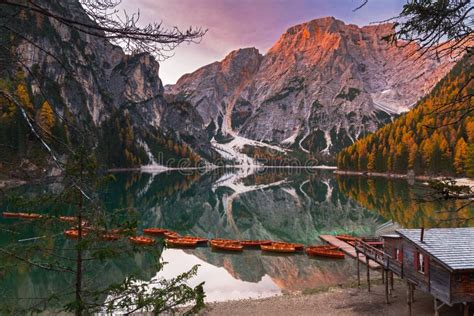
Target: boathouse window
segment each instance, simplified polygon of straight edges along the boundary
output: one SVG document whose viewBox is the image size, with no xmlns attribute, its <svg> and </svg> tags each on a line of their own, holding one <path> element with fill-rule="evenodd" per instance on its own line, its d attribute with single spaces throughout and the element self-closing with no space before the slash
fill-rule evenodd
<svg viewBox="0 0 474 316">
<path fill-rule="evenodd" d="M 402 262 L 402 253 L 400 249 L 398 248 L 394 248 L 394 257 L 398 262 Z"/>
<path fill-rule="evenodd" d="M 474 281 L 474 272 L 470 272 L 472 273 L 469 273 L 469 277 L 471 281 Z"/>
<path fill-rule="evenodd" d="M 415 254 L 415 267 L 419 273 L 426 274 L 427 270 L 427 259 L 425 255 L 421 253 L 417 252 Z"/>
</svg>

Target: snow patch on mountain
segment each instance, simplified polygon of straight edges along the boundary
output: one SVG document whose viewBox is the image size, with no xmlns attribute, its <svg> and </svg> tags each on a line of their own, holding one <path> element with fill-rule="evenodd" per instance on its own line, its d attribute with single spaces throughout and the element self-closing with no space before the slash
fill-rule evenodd
<svg viewBox="0 0 474 316">
<path fill-rule="evenodd" d="M 242 151 L 246 145 L 256 147 L 263 147 L 280 152 L 285 153 L 291 150 L 289 150 L 281 147 L 268 144 L 259 141 L 253 140 L 234 134 L 233 138 L 230 142 L 224 143 L 218 143 L 214 137 L 211 141 L 212 147 L 224 158 L 231 161 L 234 161 L 236 165 L 240 167 L 245 168 L 261 167 L 263 165 L 252 158 L 242 152 Z"/>
<path fill-rule="evenodd" d="M 282 141 L 281 140 L 281 144 L 286 144 L 290 145 L 294 143 L 295 142 L 297 137 L 299 133 L 299 129 L 297 129 L 292 135 Z"/>
</svg>

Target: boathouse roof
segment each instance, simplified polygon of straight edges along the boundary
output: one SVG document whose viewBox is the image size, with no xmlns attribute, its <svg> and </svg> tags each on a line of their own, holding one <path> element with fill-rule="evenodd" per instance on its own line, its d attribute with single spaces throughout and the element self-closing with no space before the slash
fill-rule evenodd
<svg viewBox="0 0 474 316">
<path fill-rule="evenodd" d="M 427 253 L 434 257 L 450 270 L 474 270 L 474 227 L 472 228 L 441 228 L 425 229 L 424 234 L 423 241 L 420 240 L 421 234 L 421 229 L 400 229 L 396 231 L 404 238 L 408 239 L 418 247 L 422 249 Z"/>
</svg>

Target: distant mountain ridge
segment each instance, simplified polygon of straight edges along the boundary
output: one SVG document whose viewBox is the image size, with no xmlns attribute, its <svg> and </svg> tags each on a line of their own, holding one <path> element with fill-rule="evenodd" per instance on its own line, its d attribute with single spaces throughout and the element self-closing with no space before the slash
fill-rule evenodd
<svg viewBox="0 0 474 316">
<path fill-rule="evenodd" d="M 13 62 L 0 69 L 0 88 L 27 101 L 31 116 L 39 119 L 38 124 L 43 124 L 59 143 L 74 146 L 83 141 L 96 155 L 100 164 L 109 168 L 137 167 L 188 158 L 193 165 L 201 161 L 213 162 L 220 156 L 237 163 L 254 164 L 256 157 L 268 157 L 277 160 L 292 152 L 302 156 L 322 153 L 331 156 L 360 137 L 389 122 L 394 114 L 406 109 L 419 98 L 450 68 L 452 62 L 422 58 L 415 69 L 403 62 L 412 51 L 410 47 L 400 50 L 380 40 L 391 29 L 390 25 L 360 27 L 345 24 L 333 18 L 318 19 L 289 28 L 264 56 L 254 48 L 239 49 L 230 53 L 224 60 L 210 64 L 182 77 L 175 86 L 163 88 L 159 74 L 159 63 L 149 54 L 126 55 L 121 48 L 110 44 L 107 40 L 78 32 L 30 12 L 15 16 L 15 31 L 35 41 L 42 50 L 12 32 L 0 35 L 1 45 L 12 48 L 23 62 L 23 66 Z M 13 111 L 7 101 L 0 104 L 0 142 L 5 145 L 0 153 L 0 159 L 6 163 L 0 165 L 0 172 L 17 162 L 28 167 L 24 175 L 28 177 L 51 165 L 51 159 L 40 147 L 17 108 Z M 49 4 L 51 11 L 92 23 L 77 0 Z M 67 159 L 67 149 L 56 150 L 62 160 Z M 50 56 L 48 50 L 56 55 L 57 59 Z M 75 128 L 83 132 L 79 136 Z"/>
<path fill-rule="evenodd" d="M 393 24 L 386 24 L 361 27 L 346 24 L 332 17 L 327 17 L 294 26 L 288 29 L 265 55 L 261 55 L 256 48 L 240 49 L 232 52 L 223 60 L 203 67 L 192 73 L 185 75 L 174 85 L 166 87 L 166 92 L 178 100 L 189 102 L 201 115 L 211 137 L 222 134 L 235 134 L 248 138 L 304 151 L 319 152 L 334 154 L 360 137 L 374 131 L 391 120 L 394 115 L 406 111 L 431 89 L 434 84 L 451 68 L 453 62 L 448 60 L 436 60 L 418 55 L 415 44 L 400 49 L 390 45 L 381 38 L 392 30 Z M 406 60 L 418 58 L 416 65 Z"/>
</svg>

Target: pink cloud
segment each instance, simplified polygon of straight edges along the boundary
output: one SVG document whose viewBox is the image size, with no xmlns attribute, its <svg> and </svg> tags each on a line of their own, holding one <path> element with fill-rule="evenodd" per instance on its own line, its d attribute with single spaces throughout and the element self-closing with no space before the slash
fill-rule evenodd
<svg viewBox="0 0 474 316">
<path fill-rule="evenodd" d="M 288 27 L 319 17 L 334 16 L 348 23 L 365 24 L 393 16 L 400 11 L 402 0 L 385 0 L 381 6 L 380 1 L 370 1 L 368 6 L 356 12 L 351 11 L 359 4 L 359 0 L 251 0 L 146 0 L 124 0 L 121 6 L 129 11 L 140 10 L 142 22 L 162 21 L 165 26 L 176 26 L 185 29 L 191 26 L 202 27 L 209 30 L 200 44 L 183 45 L 176 49 L 173 57 L 161 63 L 160 75 L 165 84 L 174 82 L 185 73 L 191 72 L 202 66 L 223 58 L 232 50 L 244 47 L 257 47 L 263 54 L 269 48 Z"/>
</svg>

